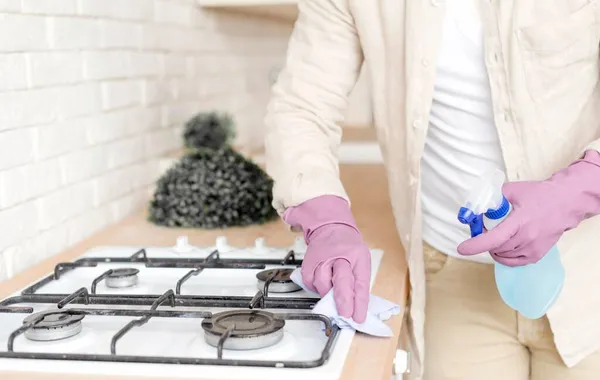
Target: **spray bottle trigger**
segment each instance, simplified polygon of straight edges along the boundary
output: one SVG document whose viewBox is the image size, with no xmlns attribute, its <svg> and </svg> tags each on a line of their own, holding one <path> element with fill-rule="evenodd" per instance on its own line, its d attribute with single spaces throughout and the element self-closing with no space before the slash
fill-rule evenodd
<svg viewBox="0 0 600 380">
<path fill-rule="evenodd" d="M 483 215 L 479 214 L 474 214 L 469 208 L 461 207 L 458 215 L 458 219 L 461 223 L 469 225 L 471 233 L 471 237 L 477 236 L 483 233 L 484 228 L 483 223 Z"/>
</svg>

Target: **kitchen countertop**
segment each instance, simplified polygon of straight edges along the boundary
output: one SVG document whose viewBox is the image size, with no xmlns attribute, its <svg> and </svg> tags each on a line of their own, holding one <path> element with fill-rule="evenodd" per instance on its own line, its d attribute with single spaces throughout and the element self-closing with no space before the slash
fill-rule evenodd
<svg viewBox="0 0 600 380">
<path fill-rule="evenodd" d="M 397 234 L 388 197 L 387 182 L 383 165 L 343 165 L 340 169 L 341 178 L 352 201 L 352 208 L 359 227 L 368 245 L 384 251 L 383 259 L 373 287 L 373 293 L 399 304 L 404 308 L 407 296 L 407 270 L 404 258 L 404 252 Z M 188 235 L 190 244 L 205 245 L 214 244 L 216 237 L 220 235 L 226 236 L 231 245 L 252 245 L 257 237 L 264 237 L 266 245 L 283 246 L 291 244 L 295 236 L 279 221 L 260 226 L 222 230 L 193 230 L 161 228 L 148 223 L 143 210 L 96 234 L 64 252 L 0 284 L 0 299 L 5 298 L 52 271 L 56 263 L 71 260 L 93 247 L 101 245 L 172 245 L 179 235 Z M 396 316 L 389 320 L 388 324 L 394 332 L 394 337 L 389 339 L 375 338 L 360 334 L 355 336 L 345 363 L 342 379 L 347 380 L 382 379 L 389 380 L 394 356 L 396 351 L 402 323 L 402 316 Z M 0 372 L 0 379 L 31 380 L 75 380 L 79 376 L 53 375 L 21 372 L 17 373 Z M 95 376 L 86 376 L 86 380 L 116 379 L 115 377 Z M 205 380 L 199 370 L 199 379 Z"/>
</svg>

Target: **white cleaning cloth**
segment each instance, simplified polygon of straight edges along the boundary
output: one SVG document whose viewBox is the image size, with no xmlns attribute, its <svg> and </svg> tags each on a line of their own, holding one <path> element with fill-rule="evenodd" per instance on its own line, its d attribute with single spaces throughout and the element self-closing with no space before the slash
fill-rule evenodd
<svg viewBox="0 0 600 380">
<path fill-rule="evenodd" d="M 399 306 L 380 297 L 372 295 L 370 296 L 366 320 L 360 324 L 349 318 L 339 316 L 334 298 L 333 288 L 316 304 L 312 311 L 313 313 L 325 315 L 333 321 L 331 322 L 341 328 L 351 328 L 373 336 L 385 337 L 389 337 L 393 335 L 391 329 L 383 322 L 394 315 L 398 315 L 401 311 Z M 300 268 L 296 268 L 289 277 L 297 284 L 310 294 L 317 295 L 306 288 L 301 278 Z"/>
</svg>

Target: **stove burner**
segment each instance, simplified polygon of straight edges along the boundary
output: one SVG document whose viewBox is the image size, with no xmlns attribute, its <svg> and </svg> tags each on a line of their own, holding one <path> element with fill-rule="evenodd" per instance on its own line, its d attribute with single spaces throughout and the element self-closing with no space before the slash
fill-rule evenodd
<svg viewBox="0 0 600 380">
<path fill-rule="evenodd" d="M 225 339 L 221 346 L 225 349 L 238 350 L 248 350 L 264 348 L 271 346 L 279 342 L 283 337 L 283 328 L 285 324 L 284 320 L 275 318 L 273 314 L 268 312 L 257 310 L 235 310 L 213 314 L 211 318 L 203 319 L 202 326 L 205 332 L 205 341 L 210 345 L 214 347 L 218 347 L 222 336 L 228 333 L 228 329 L 232 329 L 229 336 Z"/>
<path fill-rule="evenodd" d="M 258 289 L 264 291 L 265 283 L 274 275 L 273 280 L 269 283 L 268 290 L 269 292 L 278 293 L 288 293 L 298 291 L 302 288 L 291 280 L 290 276 L 294 269 L 286 268 L 282 268 L 280 269 L 271 269 L 259 272 L 256 276 L 258 280 Z"/>
<path fill-rule="evenodd" d="M 134 268 L 119 268 L 113 270 L 106 278 L 106 286 L 110 288 L 126 288 L 134 286 L 138 283 L 138 276 L 139 270 Z"/>
<path fill-rule="evenodd" d="M 82 328 L 81 320 L 84 318 L 84 315 L 75 315 L 63 310 L 56 309 L 44 311 L 30 315 L 22 322 L 26 324 L 42 315 L 46 316 L 34 326 L 25 332 L 26 338 L 33 341 L 54 341 L 68 338 L 76 335 L 81 332 Z"/>
</svg>

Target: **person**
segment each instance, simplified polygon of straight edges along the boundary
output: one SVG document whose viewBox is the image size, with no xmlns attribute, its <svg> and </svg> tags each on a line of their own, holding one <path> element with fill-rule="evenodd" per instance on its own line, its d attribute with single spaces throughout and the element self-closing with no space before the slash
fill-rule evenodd
<svg viewBox="0 0 600 380">
<path fill-rule="evenodd" d="M 409 1 L 305 0 L 299 3 L 299 15 L 289 42 L 285 66 L 274 86 L 266 118 L 267 131 L 265 143 L 268 173 L 274 178 L 273 204 L 287 225 L 303 232 L 308 246 L 301 272 L 306 285 L 323 295 L 333 288 L 338 312 L 361 323 L 366 316 L 370 276 L 369 252 L 352 216 L 351 203 L 339 178 L 337 151 L 341 140 L 343 116 L 361 68 L 369 74 L 375 125 L 387 171 L 391 202 L 400 239 L 405 248 L 410 280 L 409 309 L 406 328 L 410 331 L 411 378 L 431 380 L 460 379 L 531 379 L 536 380 L 597 379 L 600 371 L 600 275 L 600 152 L 600 0 L 517 1 L 513 0 L 413 0 Z M 528 320 L 502 302 L 494 283 L 494 261 L 514 267 L 536 262 L 557 242 L 567 277 L 559 299 L 541 319 Z M 497 228 L 471 239 L 468 227 L 457 222 L 457 214 L 469 185 L 490 168 L 505 171 L 508 180 L 502 191 L 515 208 Z"/>
</svg>

